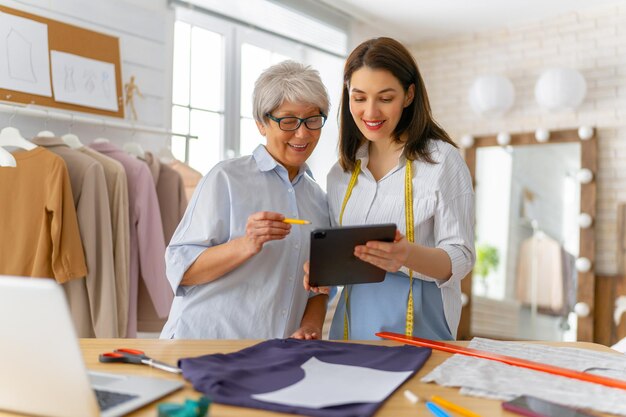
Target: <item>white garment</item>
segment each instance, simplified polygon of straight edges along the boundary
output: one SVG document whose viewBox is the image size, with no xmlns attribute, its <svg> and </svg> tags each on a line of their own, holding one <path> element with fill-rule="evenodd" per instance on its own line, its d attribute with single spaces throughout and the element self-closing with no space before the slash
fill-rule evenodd
<svg viewBox="0 0 626 417">
<path fill-rule="evenodd" d="M 414 278 L 435 282 L 441 290 L 445 318 L 452 336 L 456 336 L 462 308 L 460 282 L 471 270 L 475 261 L 474 236 L 474 194 L 468 168 L 457 149 L 446 142 L 431 140 L 428 145 L 434 164 L 413 160 L 412 167 L 414 234 L 414 242 L 421 245 L 445 250 L 450 257 L 452 265 L 452 277 L 446 281 L 440 281 L 414 272 Z M 343 225 L 395 223 L 401 233 L 406 234 L 405 199 L 405 171 L 406 159 L 401 157 L 397 166 L 377 182 L 367 167 L 369 159 L 367 142 L 357 152 L 356 157 L 361 160 L 361 173 L 346 206 L 343 218 Z M 337 226 L 342 205 L 351 174 L 335 164 L 327 177 L 329 206 L 332 226 Z M 406 299 L 399 299 L 396 304 L 403 323 L 406 312 Z M 368 306 L 374 315 L 377 306 Z M 409 274 L 407 267 L 399 271 Z M 356 298 L 349 303 L 359 303 Z M 356 316 L 350 320 L 359 320 Z M 380 291 L 371 286 L 373 291 Z"/>
<path fill-rule="evenodd" d="M 455 354 L 422 378 L 421 382 L 433 382 L 448 387 L 461 387 L 461 394 L 480 397 L 508 400 L 520 395 L 529 395 L 564 405 L 577 408 L 590 408 L 598 411 L 626 416 L 626 391 L 598 384 L 510 365 L 495 361 L 465 355 Z M 623 355 L 609 352 L 599 352 L 586 349 L 559 347 L 513 342 L 504 342 L 478 338 L 474 338 L 469 345 L 470 348 L 547 364 L 579 371 L 583 371 L 611 378 L 625 380 L 626 366 Z"/>
</svg>

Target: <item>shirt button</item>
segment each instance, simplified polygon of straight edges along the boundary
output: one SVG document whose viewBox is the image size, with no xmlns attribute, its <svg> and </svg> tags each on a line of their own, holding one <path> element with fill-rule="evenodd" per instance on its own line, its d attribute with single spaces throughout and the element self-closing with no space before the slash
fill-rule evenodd
<svg viewBox="0 0 626 417">
<path fill-rule="evenodd" d="M 291 188 L 287 190 L 289 191 L 287 192 L 292 193 L 293 191 L 293 189 Z"/>
<path fill-rule="evenodd" d="M 295 277 L 291 276 L 287 279 L 289 279 L 289 281 L 294 281 L 294 278 Z"/>
<path fill-rule="evenodd" d="M 300 245 L 299 244 L 295 244 L 294 247 L 295 249 L 299 249 L 300 247 Z"/>
<path fill-rule="evenodd" d="M 284 317 L 287 313 L 287 310 L 283 309 L 281 312 L 281 313 Z"/>
</svg>

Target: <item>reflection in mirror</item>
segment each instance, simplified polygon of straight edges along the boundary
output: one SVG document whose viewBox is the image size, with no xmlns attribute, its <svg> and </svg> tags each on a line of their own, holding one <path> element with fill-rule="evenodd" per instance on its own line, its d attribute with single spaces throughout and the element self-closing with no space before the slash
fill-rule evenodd
<svg viewBox="0 0 626 417">
<path fill-rule="evenodd" d="M 579 254 L 579 235 L 578 216 L 580 212 L 580 186 L 575 176 L 580 169 L 581 153 L 580 142 L 501 147 L 497 146 L 479 147 L 476 152 L 475 190 L 476 196 L 476 240 L 477 260 L 472 282 L 472 305 L 471 326 L 473 335 L 503 339 L 576 340 L 576 315 L 572 312 L 576 299 L 576 271 L 574 263 Z"/>
</svg>

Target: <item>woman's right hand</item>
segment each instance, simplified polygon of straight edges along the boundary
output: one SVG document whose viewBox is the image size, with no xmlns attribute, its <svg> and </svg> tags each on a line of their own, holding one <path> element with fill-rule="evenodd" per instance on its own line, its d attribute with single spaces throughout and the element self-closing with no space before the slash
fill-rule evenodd
<svg viewBox="0 0 626 417">
<path fill-rule="evenodd" d="M 269 241 L 283 239 L 290 233 L 291 225 L 283 222 L 285 216 L 279 213 L 263 211 L 265 212 L 257 212 L 249 216 L 246 225 L 246 232 L 244 237 L 244 241 L 249 250 L 252 254 L 256 254 L 261 251 L 264 244 Z"/>
<path fill-rule="evenodd" d="M 324 294 L 328 295 L 330 292 L 330 287 L 324 287 L 326 286 L 318 287 L 310 286 L 309 283 L 309 261 L 306 261 L 303 267 L 304 271 L 303 285 L 304 285 L 305 290 L 314 292 L 315 293 L 320 294 Z"/>
</svg>

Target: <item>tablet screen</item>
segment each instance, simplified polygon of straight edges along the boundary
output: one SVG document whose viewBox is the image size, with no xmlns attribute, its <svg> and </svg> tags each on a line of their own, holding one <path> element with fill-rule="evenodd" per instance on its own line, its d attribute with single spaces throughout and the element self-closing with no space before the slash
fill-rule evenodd
<svg viewBox="0 0 626 417">
<path fill-rule="evenodd" d="M 385 271 L 369 263 L 363 261 L 354 256 L 354 248 L 359 245 L 363 245 L 370 241 L 380 241 L 393 242 L 396 230 L 396 224 L 377 224 L 373 225 L 349 226 L 332 228 L 316 229 L 311 232 L 309 283 L 313 286 L 328 286 L 380 282 L 384 280 Z"/>
</svg>

